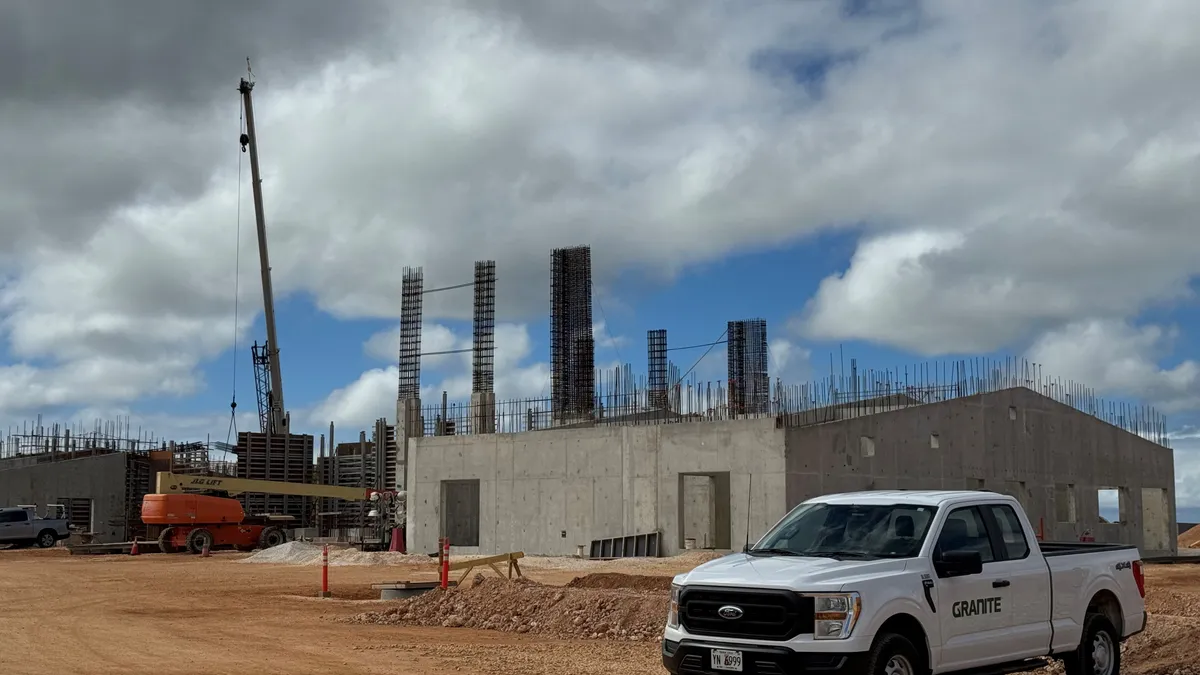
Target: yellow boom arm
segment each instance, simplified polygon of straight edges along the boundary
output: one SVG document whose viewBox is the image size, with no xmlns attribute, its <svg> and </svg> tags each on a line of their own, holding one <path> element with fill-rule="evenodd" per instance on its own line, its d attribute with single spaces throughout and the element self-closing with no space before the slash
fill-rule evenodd
<svg viewBox="0 0 1200 675">
<path fill-rule="evenodd" d="M 366 501 L 371 499 L 377 493 L 382 498 L 396 493 L 375 490 L 370 488 L 358 488 L 313 484 L 308 484 L 212 476 L 184 475 L 158 471 L 156 479 L 156 494 L 171 494 L 208 491 L 220 491 L 233 495 L 249 492 L 258 493 L 320 497 Z"/>
</svg>

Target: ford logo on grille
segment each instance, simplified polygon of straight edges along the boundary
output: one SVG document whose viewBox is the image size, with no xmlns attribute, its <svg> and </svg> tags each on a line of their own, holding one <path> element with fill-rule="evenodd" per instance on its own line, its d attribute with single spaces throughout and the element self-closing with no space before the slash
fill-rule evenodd
<svg viewBox="0 0 1200 675">
<path fill-rule="evenodd" d="M 729 620 L 734 620 L 742 618 L 744 616 L 744 612 L 740 607 L 729 605 L 718 608 L 718 615 L 723 618 Z"/>
</svg>

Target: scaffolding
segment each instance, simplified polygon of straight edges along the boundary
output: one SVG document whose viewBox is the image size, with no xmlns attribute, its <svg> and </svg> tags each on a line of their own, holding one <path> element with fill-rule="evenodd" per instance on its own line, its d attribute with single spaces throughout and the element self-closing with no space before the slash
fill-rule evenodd
<svg viewBox="0 0 1200 675">
<path fill-rule="evenodd" d="M 423 269 L 406 267 L 403 271 L 399 358 L 398 368 L 399 372 L 398 399 L 420 398 L 421 343 L 423 292 Z"/>
<path fill-rule="evenodd" d="M 472 364 L 472 392 L 494 392 L 494 379 L 496 274 L 495 261 L 476 261 L 475 266 L 473 331 Z"/>
<path fill-rule="evenodd" d="M 594 344 L 591 307 L 592 283 L 590 246 L 555 249 L 552 253 L 551 304 L 551 384 L 554 415 L 558 423 L 591 418 L 594 410 Z"/>
</svg>

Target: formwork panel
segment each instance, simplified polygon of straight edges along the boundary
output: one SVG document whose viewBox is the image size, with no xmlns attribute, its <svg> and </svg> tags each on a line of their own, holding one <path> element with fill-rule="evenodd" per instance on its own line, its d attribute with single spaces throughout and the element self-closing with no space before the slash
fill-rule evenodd
<svg viewBox="0 0 1200 675">
<path fill-rule="evenodd" d="M 314 442 L 313 436 L 305 434 L 266 434 L 258 432 L 240 432 L 234 453 L 237 457 L 237 476 L 241 478 L 298 483 L 310 482 Z M 247 493 L 240 496 L 244 511 L 250 515 L 266 514 L 293 516 L 298 526 L 308 526 L 311 498 L 291 495 L 272 495 L 257 493 Z"/>
</svg>

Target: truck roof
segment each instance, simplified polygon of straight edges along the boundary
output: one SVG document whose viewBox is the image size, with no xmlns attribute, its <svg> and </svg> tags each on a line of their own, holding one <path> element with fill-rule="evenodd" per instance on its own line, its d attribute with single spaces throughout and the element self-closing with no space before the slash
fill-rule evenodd
<svg viewBox="0 0 1200 675">
<path fill-rule="evenodd" d="M 948 503 L 984 499 L 995 499 L 1008 500 L 1010 497 L 989 491 L 971 491 L 965 490 L 955 491 L 917 490 L 875 490 L 833 494 L 814 498 L 808 501 L 815 503 L 875 505 L 894 504 L 906 504 L 932 506 L 940 506 Z"/>
</svg>

